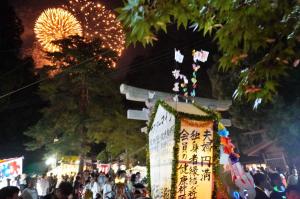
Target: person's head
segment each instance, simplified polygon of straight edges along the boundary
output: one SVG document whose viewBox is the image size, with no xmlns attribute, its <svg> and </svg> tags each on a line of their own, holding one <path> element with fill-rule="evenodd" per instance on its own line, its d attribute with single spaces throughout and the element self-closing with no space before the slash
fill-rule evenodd
<svg viewBox="0 0 300 199">
<path fill-rule="evenodd" d="M 93 176 L 92 178 L 91 176 L 92 182 L 96 182 L 97 180 L 97 176 Z"/>
<path fill-rule="evenodd" d="M 270 175 L 271 182 L 272 186 L 281 186 L 282 184 L 282 180 L 280 176 L 280 174 L 276 173 L 272 173 L 274 174 Z"/>
<path fill-rule="evenodd" d="M 120 177 L 126 177 L 126 171 L 124 170 L 119 170 L 117 175 Z"/>
<path fill-rule="evenodd" d="M 76 181 L 79 181 L 80 180 L 80 176 L 77 175 L 76 177 Z"/>
<path fill-rule="evenodd" d="M 107 183 L 112 183 L 113 179 L 110 175 L 108 178 L 107 176 Z"/>
<path fill-rule="evenodd" d="M 60 184 L 57 191 L 56 190 L 56 195 L 58 199 L 66 199 L 72 194 L 73 190 L 72 184 L 68 182 L 64 182 L 60 183 Z"/>
<path fill-rule="evenodd" d="M 299 185 L 291 185 L 287 187 L 286 193 L 287 199 L 300 199 L 300 189 Z"/>
<path fill-rule="evenodd" d="M 18 199 L 19 189 L 18 187 L 12 186 L 9 186 L 5 187 L 1 189 L 0 190 L 0 198 L 3 199 Z"/>
<path fill-rule="evenodd" d="M 254 174 L 253 178 L 255 185 L 260 187 L 264 187 L 264 186 L 266 182 L 266 176 L 262 173 L 258 173 Z"/>
<path fill-rule="evenodd" d="M 265 173 L 265 168 L 264 167 L 260 167 L 260 171 L 264 173 Z"/>
<path fill-rule="evenodd" d="M 27 187 L 30 188 L 34 188 L 35 182 L 34 178 L 31 178 L 31 177 L 27 179 Z"/>
<path fill-rule="evenodd" d="M 88 180 L 85 181 L 85 184 L 89 184 L 91 182 L 89 178 Z"/>
<path fill-rule="evenodd" d="M 136 174 L 132 174 L 131 177 L 131 182 L 135 183 L 136 179 Z"/>
<path fill-rule="evenodd" d="M 137 198 L 144 196 L 143 195 L 142 191 L 138 189 L 136 189 L 134 193 L 134 197 Z"/>
<path fill-rule="evenodd" d="M 279 174 L 283 172 L 283 169 L 279 167 L 277 167 L 276 170 Z"/>
<path fill-rule="evenodd" d="M 107 182 L 108 182 L 110 177 L 108 173 L 106 176 L 105 174 L 105 178 L 104 181 Z"/>
<path fill-rule="evenodd" d="M 140 178 L 141 176 L 140 172 L 137 172 L 136 175 L 137 178 Z"/>
</svg>

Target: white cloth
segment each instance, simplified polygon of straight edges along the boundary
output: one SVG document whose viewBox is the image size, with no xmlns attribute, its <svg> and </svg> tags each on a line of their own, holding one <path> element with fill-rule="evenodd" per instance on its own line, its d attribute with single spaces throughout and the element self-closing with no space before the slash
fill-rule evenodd
<svg viewBox="0 0 300 199">
<path fill-rule="evenodd" d="M 48 180 L 43 178 L 41 178 L 37 180 L 37 184 L 36 185 L 38 196 L 46 196 L 50 186 Z"/>
<path fill-rule="evenodd" d="M 22 175 L 20 179 L 20 184 L 22 185 L 26 185 L 26 175 L 22 174 Z"/>
<path fill-rule="evenodd" d="M 38 199 L 38 194 L 36 189 L 25 188 L 22 193 L 21 195 L 23 199 Z"/>
<path fill-rule="evenodd" d="M 98 193 L 100 193 L 100 184 L 99 186 L 98 182 L 92 182 L 91 185 L 91 190 L 93 194 L 93 198 L 95 199 Z"/>
<path fill-rule="evenodd" d="M 288 183 L 287 181 L 288 185 L 297 185 L 298 181 L 298 175 L 290 175 L 288 178 Z"/>
<path fill-rule="evenodd" d="M 113 198 L 112 197 L 112 185 L 107 183 L 105 185 L 104 183 L 103 190 L 103 199 Z"/>
<path fill-rule="evenodd" d="M 97 180 L 100 186 L 100 189 L 103 190 L 103 187 L 105 183 L 105 178 L 107 178 L 103 175 L 100 175 Z"/>
</svg>

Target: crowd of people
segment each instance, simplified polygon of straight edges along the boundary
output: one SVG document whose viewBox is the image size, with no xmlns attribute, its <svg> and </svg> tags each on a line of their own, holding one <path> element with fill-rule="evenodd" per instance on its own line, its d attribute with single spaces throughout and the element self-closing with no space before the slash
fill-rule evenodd
<svg viewBox="0 0 300 199">
<path fill-rule="evenodd" d="M 148 189 L 147 191 L 145 179 L 141 179 L 141 175 L 139 172 L 133 173 L 120 170 L 115 174 L 112 172 L 105 174 L 102 172 L 93 171 L 95 172 L 86 171 L 77 174 L 63 175 L 58 178 L 57 176 L 51 174 L 48 176 L 44 175 L 35 178 L 23 176 L 17 178 L 15 186 L 6 186 L 0 190 L 0 199 L 15 199 L 19 198 L 26 199 L 67 199 L 71 198 L 78 199 L 144 199 L 149 198 Z M 255 199 L 300 199 L 300 182 L 298 178 L 298 173 L 295 168 L 288 172 L 283 172 L 279 169 L 275 170 L 261 168 L 248 171 L 252 175 L 255 185 L 255 190 L 256 194 Z"/>
<path fill-rule="evenodd" d="M 85 171 L 76 175 L 66 175 L 58 177 L 51 174 L 48 176 L 45 175 L 34 178 L 30 177 L 18 181 L 19 183 L 15 186 L 6 186 L 0 190 L 0 199 L 15 199 L 19 198 L 26 199 L 67 199 L 71 198 L 76 199 L 147 199 L 149 196 L 146 186 L 145 179 L 141 179 L 141 175 L 139 172 L 135 173 L 127 173 L 121 170 L 115 174 L 112 172 L 105 174 L 102 172 L 93 172 Z"/>
<path fill-rule="evenodd" d="M 255 199 L 300 199 L 300 182 L 298 179 L 298 172 L 294 167 L 290 172 L 288 171 L 284 172 L 280 169 L 273 170 L 269 169 L 259 168 L 261 169 L 249 171 L 253 178 L 255 185 L 255 190 L 256 194 Z"/>
</svg>

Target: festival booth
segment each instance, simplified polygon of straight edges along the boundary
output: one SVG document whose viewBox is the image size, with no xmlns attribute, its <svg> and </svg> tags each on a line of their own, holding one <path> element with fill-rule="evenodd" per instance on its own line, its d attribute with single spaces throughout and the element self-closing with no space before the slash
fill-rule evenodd
<svg viewBox="0 0 300 199">
<path fill-rule="evenodd" d="M 58 164 L 56 164 L 56 160 L 55 159 L 55 163 L 52 167 L 47 173 L 47 175 L 50 175 L 51 173 L 54 175 L 58 176 L 69 175 L 69 176 L 72 175 L 77 174 L 79 169 L 79 157 L 77 156 L 62 156 L 58 162 Z"/>
<path fill-rule="evenodd" d="M 105 175 L 108 174 L 111 168 L 111 165 L 109 164 L 103 164 L 99 163 L 98 165 L 97 163 L 97 167 L 98 171 L 104 173 Z"/>
<path fill-rule="evenodd" d="M 153 199 L 201 198 L 205 199 L 216 198 L 237 198 L 240 196 L 250 198 L 254 198 L 254 186 L 252 178 L 242 169 L 241 165 L 238 161 L 239 155 L 234 152 L 234 147 L 229 137 L 229 133 L 224 126 L 220 123 L 218 114 L 214 112 L 191 103 L 185 103 L 172 101 L 168 102 L 162 101 L 158 101 L 153 109 L 153 113 L 150 119 L 148 131 L 149 137 L 148 176 L 150 181 L 151 195 Z M 223 177 L 226 173 L 230 175 L 228 185 Z"/>
<path fill-rule="evenodd" d="M 58 176 L 67 175 L 71 176 L 77 174 L 79 168 L 79 164 L 67 164 L 63 163 L 59 165 L 52 169 L 47 172 L 48 177 L 51 173 L 54 175 Z"/>
<path fill-rule="evenodd" d="M 58 163 L 60 163 L 47 172 L 47 175 L 50 175 L 51 172 L 54 175 L 60 176 L 65 175 L 73 175 L 78 173 L 79 169 L 79 163 L 80 161 L 79 156 L 63 156 Z M 92 171 L 95 169 L 96 169 L 100 172 L 102 172 L 106 174 L 109 172 L 112 167 L 110 164 L 104 164 L 96 162 L 93 162 L 93 161 L 89 159 L 85 159 L 84 161 L 84 165 L 83 170 L 87 170 Z"/>
<path fill-rule="evenodd" d="M 23 157 L 19 157 L 17 158 L 13 158 L 0 160 L 0 188 L 1 188 L 8 185 L 8 181 L 13 181 L 15 177 L 16 177 L 22 174 L 23 168 Z"/>
</svg>

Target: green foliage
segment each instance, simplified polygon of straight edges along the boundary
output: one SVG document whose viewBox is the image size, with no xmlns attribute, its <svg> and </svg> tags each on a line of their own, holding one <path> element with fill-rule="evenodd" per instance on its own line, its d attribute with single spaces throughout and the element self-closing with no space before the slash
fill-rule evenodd
<svg viewBox="0 0 300 199">
<path fill-rule="evenodd" d="M 156 40 L 156 35 L 160 29 L 166 31 L 167 25 L 175 23 L 180 26 L 187 28 L 189 24 L 194 28 L 206 34 L 213 34 L 217 42 L 222 55 L 219 61 L 219 69 L 226 71 L 233 69 L 243 70 L 248 67 L 248 70 L 241 75 L 239 84 L 237 86 L 237 95 L 240 100 L 244 96 L 248 101 L 252 101 L 258 98 L 262 98 L 265 102 L 273 101 L 274 97 L 277 93 L 280 78 L 286 75 L 289 70 L 293 70 L 293 65 L 299 57 L 300 27 L 300 8 L 299 4 L 296 0 L 290 1 L 275 1 L 271 2 L 267 0 L 255 1 L 250 1 L 246 0 L 238 1 L 227 0 L 221 1 L 216 0 L 210 1 L 206 1 L 184 0 L 180 1 L 162 0 L 157 1 L 133 0 L 125 3 L 124 7 L 116 10 L 120 13 L 119 18 L 123 23 L 127 31 L 127 37 L 129 42 L 141 42 L 145 45 Z M 258 89 L 254 92 L 249 92 L 249 87 L 254 87 Z"/>
<path fill-rule="evenodd" d="M 300 109 L 300 97 L 299 93 L 300 85 L 300 70 L 298 67 L 291 75 L 289 73 L 290 79 L 285 79 L 281 81 L 282 86 L 279 92 L 280 97 L 274 98 L 274 104 L 264 105 L 256 111 L 252 111 L 248 103 L 234 103 L 230 110 L 230 114 L 232 115 L 232 121 L 233 125 L 242 129 L 249 130 L 258 130 L 262 129 L 266 130 L 270 139 L 276 140 L 278 145 L 282 146 L 291 157 L 296 156 L 297 149 L 300 145 L 299 136 L 300 136 L 299 127 L 299 118 L 297 115 Z"/>
<path fill-rule="evenodd" d="M 123 109 L 118 87 L 108 75 L 112 69 L 108 69 L 109 59 L 116 60 L 116 54 L 108 49 L 101 48 L 101 40 L 86 41 L 82 38 L 78 36 L 73 36 L 55 43 L 61 47 L 61 52 L 48 53 L 49 57 L 53 59 L 56 64 L 52 66 L 45 66 L 40 72 L 42 77 L 47 77 L 50 75 L 51 78 L 41 84 L 39 94 L 50 104 L 42 110 L 43 116 L 40 121 L 25 133 L 35 140 L 26 145 L 29 150 L 34 150 L 44 147 L 51 153 L 57 153 L 63 155 L 79 155 L 84 156 L 91 150 L 91 146 L 95 143 L 105 143 L 109 151 L 114 155 L 118 155 L 126 149 L 133 150 L 144 144 L 143 137 L 139 135 L 137 130 L 138 124 L 134 122 L 128 122 L 124 115 Z"/>
</svg>

